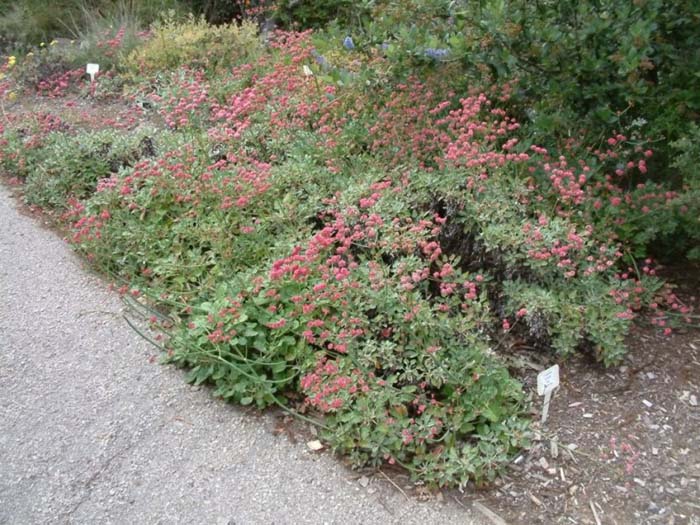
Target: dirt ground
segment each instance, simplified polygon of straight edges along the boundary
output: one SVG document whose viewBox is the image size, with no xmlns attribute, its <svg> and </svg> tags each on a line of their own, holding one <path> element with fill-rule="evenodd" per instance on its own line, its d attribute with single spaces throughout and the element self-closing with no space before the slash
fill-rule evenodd
<svg viewBox="0 0 700 525">
<path fill-rule="evenodd" d="M 679 330 L 668 336 L 661 335 L 647 323 L 639 323 L 628 336 L 629 351 L 622 366 L 606 369 L 584 355 L 559 364 L 561 385 L 552 398 L 546 424 L 536 423 L 534 447 L 515 458 L 504 476 L 489 487 L 439 492 L 411 484 L 401 472 L 361 472 L 355 477 L 364 488 L 376 483 L 388 483 L 407 497 L 429 500 L 452 499 L 468 508 L 473 507 L 496 525 L 511 524 L 700 524 L 700 331 L 691 329 Z M 110 114 L 115 126 L 131 127 L 138 124 L 140 111 L 112 101 L 95 105 L 83 99 L 59 100 L 36 99 L 15 105 L 12 110 L 15 115 L 30 115 L 38 111 L 52 111 L 75 127 L 99 127 L 105 121 L 94 113 Z M 536 393 L 536 373 L 556 363 L 548 356 L 523 350 L 517 357 L 524 366 L 516 371 L 533 397 L 533 418 L 539 420 L 543 401 Z M 669 269 L 668 274 L 671 281 L 680 283 L 678 295 L 697 312 L 700 308 L 700 266 Z M 280 415 L 276 433 L 284 434 L 293 441 L 314 439 L 307 428 Z"/>
<path fill-rule="evenodd" d="M 537 523 L 662 523 L 667 524 L 700 523 L 700 451 L 699 447 L 700 411 L 697 404 L 700 393 L 700 335 L 697 331 L 663 337 L 648 329 L 638 328 L 629 337 L 630 351 L 623 366 L 606 370 L 581 357 L 561 365 L 561 386 L 550 405 L 550 415 L 545 424 L 539 426 L 539 438 L 532 449 L 515 460 L 506 476 L 484 497 L 488 506 L 512 523 L 532 524 Z M 534 370 L 528 386 L 535 391 Z"/>
</svg>

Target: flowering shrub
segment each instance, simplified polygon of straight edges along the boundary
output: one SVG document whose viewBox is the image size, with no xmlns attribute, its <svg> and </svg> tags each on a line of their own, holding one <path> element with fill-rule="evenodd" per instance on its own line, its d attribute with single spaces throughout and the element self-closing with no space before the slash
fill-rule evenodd
<svg viewBox="0 0 700 525">
<path fill-rule="evenodd" d="M 17 65 L 13 72 L 14 79 L 24 87 L 44 95 L 56 97 L 65 94 L 84 73 L 75 69 L 75 65 L 63 54 L 56 47 L 55 42 L 50 42 L 48 46 L 44 44 L 35 48 L 19 58 Z"/>
<path fill-rule="evenodd" d="M 71 93 L 89 92 L 95 96 L 95 88 L 100 82 L 91 85 L 85 72 L 86 63 L 91 62 L 100 64 L 100 72 L 96 75 L 96 79 L 113 79 L 115 70 L 121 56 L 139 43 L 142 36 L 132 27 L 122 26 L 116 29 L 102 30 L 86 34 L 82 41 L 55 40 L 34 48 L 21 57 L 13 74 L 18 83 L 42 96 L 53 98 L 59 98 Z"/>
<path fill-rule="evenodd" d="M 71 135 L 60 132 L 47 134 L 39 154 L 30 158 L 30 163 L 26 168 L 29 173 L 25 188 L 25 194 L 28 202 L 50 209 L 63 210 L 71 200 L 84 198 L 94 193 L 99 180 L 107 178 L 121 170 L 131 166 L 143 157 L 153 157 L 157 154 L 156 142 L 158 133 L 153 129 L 141 128 L 126 135 L 116 134 L 110 130 L 83 132 Z"/>
<path fill-rule="evenodd" d="M 263 406 L 299 384 L 307 406 L 325 413 L 326 437 L 337 450 L 348 453 L 357 464 L 399 462 L 425 480 L 443 485 L 493 477 L 498 466 L 524 439 L 525 422 L 518 417 L 522 409 L 522 393 L 486 345 L 489 320 L 487 290 L 479 284 L 485 277 L 460 271 L 454 258 L 442 258 L 438 241 L 442 218 L 395 212 L 402 201 L 391 181 L 378 181 L 329 201 L 319 229 L 304 243 L 271 263 L 268 275 L 255 277 L 251 286 L 241 285 L 238 278 L 220 291 L 218 301 L 195 305 L 191 322 L 172 340 L 172 360 L 196 366 L 195 380 L 213 379 L 221 396 Z M 490 454 L 498 456 L 492 464 L 479 456 Z M 383 257 L 393 259 L 388 266 Z"/>
<path fill-rule="evenodd" d="M 3 134 L 0 138 L 0 169 L 2 174 L 17 178 L 24 179 L 38 166 L 37 161 L 43 154 L 43 149 L 47 137 L 54 132 L 64 132 L 69 130 L 70 126 L 55 114 L 44 112 L 37 112 L 29 118 L 23 115 L 18 116 L 8 112 L 2 127 Z"/>
<path fill-rule="evenodd" d="M 13 94 L 13 84 L 12 79 L 8 74 L 12 70 L 16 63 L 16 56 L 9 56 L 0 66 L 0 100 L 10 100 L 16 97 L 16 94 Z"/>
<path fill-rule="evenodd" d="M 654 152 L 626 182 L 614 182 L 620 194 L 614 198 L 637 199 L 626 191 L 644 183 L 652 193 L 684 192 L 690 175 L 674 166 L 674 142 L 692 139 L 692 123 L 697 124 L 700 107 L 700 85 L 691 72 L 698 69 L 698 36 L 694 3 L 687 1 L 652 0 L 632 3 L 609 0 L 597 4 L 562 1 L 545 5 L 519 0 L 462 3 L 443 0 L 427 2 L 404 0 L 397 2 L 377 1 L 338 29 L 331 23 L 325 29 L 330 36 L 351 32 L 363 50 L 380 48 L 390 60 L 389 73 L 401 82 L 418 70 L 441 70 L 444 85 L 450 84 L 456 92 L 465 92 L 475 85 L 514 84 L 513 96 L 503 107 L 522 124 L 520 135 L 538 145 L 561 151 L 572 137 L 584 137 L 585 146 L 601 143 L 618 134 L 625 135 L 625 144 L 653 144 Z M 679 256 L 698 253 L 693 220 L 680 209 L 640 214 L 625 203 L 629 227 L 616 228 L 620 237 L 637 245 L 636 256 L 648 249 L 653 255 L 671 260 Z M 651 208 L 646 202 L 637 208 Z M 637 229 L 637 220 L 646 224 Z"/>
<path fill-rule="evenodd" d="M 90 23 L 92 27 L 80 34 L 80 38 L 71 46 L 64 46 L 62 53 L 70 58 L 73 63 L 82 66 L 88 63 L 98 63 L 102 72 L 113 71 L 121 66 L 121 61 L 148 38 L 150 32 L 142 30 L 139 26 L 139 20 L 125 13 L 119 19 L 115 21 L 98 17 Z"/>
<path fill-rule="evenodd" d="M 653 155 L 617 133 L 601 148 L 588 150 L 573 144 L 556 153 L 520 138 L 520 123 L 505 110 L 513 90 L 512 84 L 457 94 L 435 73 L 392 84 L 381 70 L 390 67 L 379 51 L 361 53 L 359 40 L 334 39 L 336 50 L 314 50 L 310 33 L 276 32 L 250 63 L 237 56 L 229 70 L 190 53 L 188 35 L 172 64 L 186 66 L 143 83 L 136 88 L 162 119 L 165 128 L 145 151 L 143 140 L 157 133 L 132 131 L 120 143 L 108 132 L 92 135 L 44 134 L 32 158 L 24 162 L 29 198 L 45 206 L 63 209 L 75 246 L 100 268 L 124 283 L 121 292 L 145 297 L 170 314 L 173 324 L 152 323 L 166 333 L 164 348 L 170 361 L 190 368 L 190 381 L 212 383 L 218 396 L 243 404 L 290 406 L 320 421 L 323 439 L 358 465 L 400 464 L 422 481 L 444 486 L 490 480 L 528 437 L 526 397 L 504 363 L 501 354 L 523 346 L 564 356 L 587 351 L 608 366 L 624 357 L 624 335 L 639 312 L 648 306 L 656 310 L 655 323 L 667 330 L 664 307 L 686 317 L 691 313 L 654 275 L 653 262 L 642 258 L 646 244 L 657 236 L 661 218 L 676 208 L 679 195 L 646 183 L 629 192 L 626 188 Z M 145 52 L 142 73 L 170 66 L 169 58 L 158 57 L 158 28 Z M 2 151 L 8 161 L 17 159 L 20 137 L 8 135 Z M 216 31 L 190 19 L 191 33 Z M 431 61 L 449 60 L 433 46 Z M 182 27 L 172 23 L 160 27 L 171 33 Z"/>
</svg>

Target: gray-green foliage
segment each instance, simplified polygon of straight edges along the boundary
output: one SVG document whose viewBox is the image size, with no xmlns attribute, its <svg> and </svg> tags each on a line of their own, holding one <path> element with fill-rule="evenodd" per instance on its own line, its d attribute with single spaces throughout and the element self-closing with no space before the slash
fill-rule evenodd
<svg viewBox="0 0 700 525">
<path fill-rule="evenodd" d="M 28 166 L 25 190 L 26 198 L 29 203 L 60 210 L 65 209 L 70 198 L 82 199 L 93 193 L 99 180 L 106 178 L 124 168 L 132 165 L 140 159 L 156 155 L 158 148 L 158 136 L 162 134 L 149 127 L 142 127 L 132 132 L 123 132 L 110 130 L 84 131 L 74 135 L 59 132 L 50 134 L 47 138 L 45 146 L 32 159 Z"/>
</svg>

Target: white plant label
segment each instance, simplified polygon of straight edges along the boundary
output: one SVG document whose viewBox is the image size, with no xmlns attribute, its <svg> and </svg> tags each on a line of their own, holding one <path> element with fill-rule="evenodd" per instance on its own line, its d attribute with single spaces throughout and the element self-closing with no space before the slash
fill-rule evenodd
<svg viewBox="0 0 700 525">
<path fill-rule="evenodd" d="M 537 387 L 538 395 L 545 395 L 549 391 L 550 393 L 559 386 L 559 365 L 555 365 L 539 373 L 537 379 Z"/>
<path fill-rule="evenodd" d="M 99 71 L 99 64 L 92 63 L 88 63 L 86 67 L 86 71 L 89 76 L 90 74 L 91 80 L 91 82 L 94 82 L 94 78 L 95 76 Z"/>
<path fill-rule="evenodd" d="M 548 416 L 548 411 L 552 393 L 559 385 L 559 365 L 555 365 L 538 374 L 537 381 L 537 390 L 539 395 L 545 395 L 541 421 L 544 424 Z"/>
</svg>

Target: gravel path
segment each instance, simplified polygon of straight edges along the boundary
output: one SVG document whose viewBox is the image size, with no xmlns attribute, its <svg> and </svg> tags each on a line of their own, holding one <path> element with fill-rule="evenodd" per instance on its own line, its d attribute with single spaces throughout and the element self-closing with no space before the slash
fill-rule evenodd
<svg viewBox="0 0 700 525">
<path fill-rule="evenodd" d="M 151 362 L 156 351 L 137 336 L 121 318 L 122 303 L 99 278 L 84 270 L 80 261 L 63 241 L 30 218 L 19 213 L 6 188 L 0 186 L 0 523 L 17 524 L 44 523 L 188 523 L 226 524 L 379 523 L 461 524 L 478 523 L 457 503 L 426 503 L 410 502 L 381 480 L 374 480 L 364 489 L 331 455 L 310 453 L 305 446 L 273 434 L 273 416 L 252 416 L 212 398 L 207 390 L 189 387 L 178 370 Z"/>
</svg>

